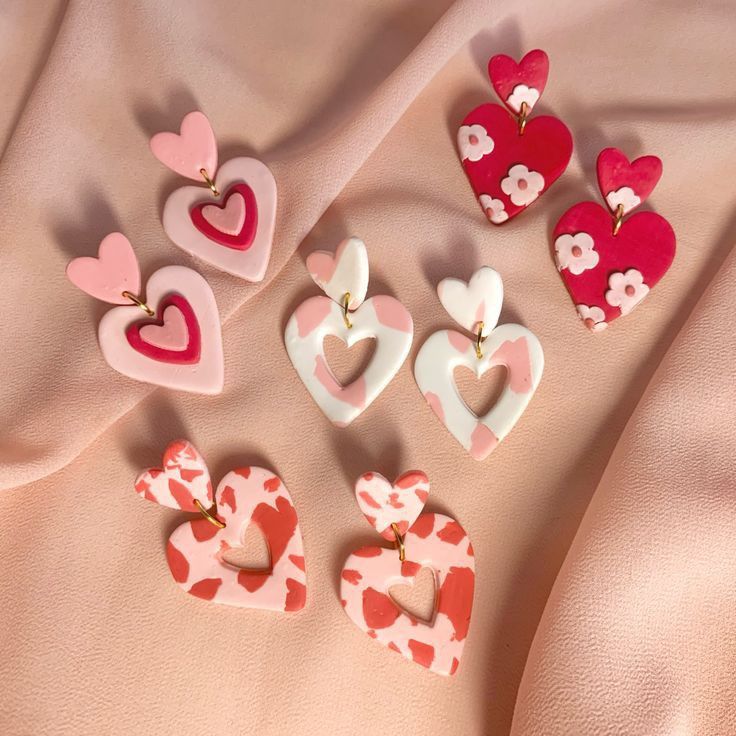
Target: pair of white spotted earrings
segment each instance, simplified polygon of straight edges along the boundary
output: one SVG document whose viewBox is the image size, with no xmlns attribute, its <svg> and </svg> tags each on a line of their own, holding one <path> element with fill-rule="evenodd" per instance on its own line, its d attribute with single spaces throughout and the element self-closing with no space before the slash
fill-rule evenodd
<svg viewBox="0 0 736 736">
<path fill-rule="evenodd" d="M 535 335 L 520 325 L 509 324 L 496 327 L 503 299 L 503 288 L 499 273 L 485 266 L 475 273 L 468 284 L 453 278 L 444 279 L 438 286 L 439 299 L 452 318 L 472 334 L 473 339 L 454 330 L 441 330 L 430 336 L 418 353 L 414 371 L 417 384 L 435 414 L 462 446 L 476 459 L 483 460 L 509 432 L 526 408 L 541 378 L 544 360 L 541 346 Z M 288 354 L 298 374 L 320 409 L 337 426 L 346 427 L 375 400 L 398 371 L 408 354 L 413 337 L 413 322 L 408 310 L 392 296 L 380 295 L 364 301 L 368 285 L 369 266 L 365 244 L 359 238 L 350 238 L 341 242 L 334 254 L 317 250 L 307 258 L 307 267 L 312 277 L 327 295 L 311 297 L 297 307 L 286 326 L 285 343 Z M 479 377 L 499 364 L 507 369 L 506 383 L 499 399 L 487 414 L 480 418 L 469 408 L 457 388 L 454 378 L 454 367 L 466 366 Z M 328 365 L 323 344 L 327 335 L 337 336 L 349 347 L 366 338 L 376 338 L 375 352 L 365 372 L 346 387 L 341 384 Z"/>
</svg>

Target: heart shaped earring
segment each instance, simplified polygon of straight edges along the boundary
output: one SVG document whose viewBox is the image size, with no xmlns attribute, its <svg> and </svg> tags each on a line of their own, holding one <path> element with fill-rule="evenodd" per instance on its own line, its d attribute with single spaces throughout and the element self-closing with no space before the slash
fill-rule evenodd
<svg viewBox="0 0 736 736">
<path fill-rule="evenodd" d="M 473 549 L 466 532 L 455 519 L 439 513 L 421 513 L 429 494 L 429 480 L 422 471 L 411 471 L 403 474 L 392 483 L 378 473 L 370 472 L 360 476 L 355 487 L 356 500 L 367 520 L 385 540 L 394 542 L 395 547 L 371 546 L 359 548 L 348 557 L 342 569 L 340 595 L 345 612 L 356 625 L 379 643 L 438 674 L 451 675 L 456 672 L 463 652 L 472 613 L 475 577 Z M 390 590 L 395 585 L 412 585 L 422 567 L 432 570 L 435 586 L 435 607 L 430 621 L 421 621 L 400 608 L 391 597 Z"/>
<path fill-rule="evenodd" d="M 177 173 L 206 185 L 202 187 L 187 186 L 178 189 L 169 196 L 165 204 L 162 218 L 164 230 L 173 242 L 187 252 L 226 272 L 252 282 L 258 282 L 264 278 L 270 256 L 275 223 L 277 193 L 275 180 L 269 169 L 257 159 L 246 157 L 230 159 L 218 169 L 218 153 L 214 133 L 206 116 L 201 111 L 193 111 L 183 118 L 179 134 L 165 132 L 154 135 L 150 142 L 151 151 L 165 165 Z"/>
<path fill-rule="evenodd" d="M 562 215 L 553 232 L 555 262 L 582 321 L 592 331 L 601 331 L 613 320 L 630 312 L 660 280 L 671 266 L 675 255 L 675 234 L 668 220 L 653 212 L 642 212 L 626 217 L 634 209 L 646 200 L 661 177 L 663 163 L 655 156 L 645 156 L 630 162 L 620 150 L 608 147 L 599 154 L 597 162 L 597 177 L 600 190 L 610 212 L 596 202 L 583 202 L 575 205 Z"/>
<path fill-rule="evenodd" d="M 499 225 L 512 218 L 531 204 L 553 184 L 565 170 L 571 157 L 573 146 L 572 137 L 567 127 L 556 117 L 542 116 L 529 121 L 528 117 L 545 88 L 549 70 L 549 60 L 545 52 L 537 49 L 526 54 L 518 64 L 510 56 L 498 55 L 491 58 L 488 68 L 491 83 L 507 109 L 491 103 L 480 105 L 466 116 L 458 132 L 458 148 L 463 167 L 481 207 L 491 223 Z"/>
<path fill-rule="evenodd" d="M 168 266 L 155 271 L 146 284 L 147 304 L 141 295 L 141 280 L 138 262 L 130 243 L 122 233 L 110 233 L 100 243 L 97 257 L 78 257 L 68 264 L 66 274 L 70 281 L 83 291 L 102 301 L 120 306 L 110 310 L 103 316 L 98 328 L 98 338 L 102 353 L 109 365 L 122 374 L 137 380 L 176 389 L 206 394 L 221 393 L 224 379 L 223 356 L 219 314 L 213 292 L 203 277 L 191 269 L 181 266 Z M 141 319 L 139 309 L 144 311 L 148 317 Z"/>
<path fill-rule="evenodd" d="M 515 323 L 496 326 L 503 300 L 503 288 L 500 274 L 488 267 L 483 267 L 475 273 L 467 284 L 459 279 L 447 278 L 440 282 L 437 289 L 441 303 L 452 318 L 474 335 L 474 339 L 454 330 L 441 330 L 432 334 L 421 347 L 415 361 L 414 374 L 418 387 L 436 415 L 458 442 L 477 460 L 484 460 L 516 424 L 530 401 L 541 379 L 544 363 L 542 347 L 536 336 L 526 328 Z M 482 417 L 478 417 L 466 404 L 455 383 L 454 371 L 459 365 L 468 368 L 479 378 L 494 366 L 504 366 L 506 370 L 505 385 L 496 404 Z"/>
<path fill-rule="evenodd" d="M 166 556 L 172 575 L 179 586 L 191 595 L 216 603 L 241 607 L 290 612 L 302 610 L 306 601 L 306 579 L 303 544 L 296 511 L 288 491 L 278 477 L 266 469 L 255 467 L 238 468 L 225 475 L 214 494 L 207 467 L 200 453 L 186 440 L 171 442 L 164 452 L 162 467 L 145 470 L 135 480 L 135 490 L 140 496 L 163 506 L 200 514 L 204 517 L 185 522 L 175 529 L 167 541 Z M 222 556 L 228 551 L 242 546 L 245 532 L 251 522 L 259 527 L 268 546 L 270 557 L 270 569 L 249 570 L 229 564 Z"/>
<path fill-rule="evenodd" d="M 364 301 L 369 280 L 369 266 L 365 243 L 357 238 L 348 238 L 339 244 L 335 254 L 316 250 L 307 259 L 307 267 L 313 279 L 327 295 L 311 297 L 298 306 L 287 323 L 284 340 L 287 352 L 300 378 L 321 410 L 337 426 L 345 427 L 367 409 L 393 378 L 408 355 L 413 335 L 413 322 L 410 314 L 400 302 L 391 296 L 379 295 Z M 338 337 L 349 347 L 366 338 L 374 338 L 376 342 L 375 353 L 363 374 L 346 387 L 340 384 L 327 363 L 323 342 L 328 334 Z"/>
</svg>

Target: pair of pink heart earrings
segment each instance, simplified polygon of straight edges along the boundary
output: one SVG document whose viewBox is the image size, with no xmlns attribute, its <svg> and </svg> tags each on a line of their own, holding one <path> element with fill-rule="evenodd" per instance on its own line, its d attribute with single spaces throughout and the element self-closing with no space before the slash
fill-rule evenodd
<svg viewBox="0 0 736 736">
<path fill-rule="evenodd" d="M 220 393 L 224 384 L 223 356 L 219 314 L 211 288 L 200 274 L 184 266 L 169 266 L 159 269 L 148 280 L 143 299 L 139 266 L 130 242 L 120 233 L 111 233 L 100 244 L 97 257 L 75 258 L 67 267 L 67 277 L 82 290 L 98 299 L 118 306 L 104 315 L 97 331 L 102 354 L 111 367 L 130 378 L 172 388 L 208 394 Z M 253 158 L 233 158 L 218 168 L 217 143 L 208 119 L 197 110 L 184 117 L 179 134 L 166 132 L 155 135 L 150 142 L 152 152 L 161 162 L 178 173 L 205 185 L 180 187 L 169 196 L 163 209 L 163 228 L 174 243 L 192 255 L 228 273 L 253 282 L 263 280 L 270 256 L 275 222 L 277 192 L 274 177 L 263 163 Z M 141 320 L 138 307 L 148 315 Z"/>
<path fill-rule="evenodd" d="M 457 670 L 467 636 L 472 610 L 475 578 L 473 549 L 465 531 L 456 520 L 443 514 L 422 513 L 429 494 L 429 479 L 420 471 L 410 471 L 391 483 L 377 473 L 364 473 L 355 484 L 356 501 L 368 521 L 393 547 L 369 546 L 356 549 L 347 559 L 341 572 L 340 597 L 344 609 L 354 623 L 376 641 L 438 674 L 451 675 Z M 201 599 L 226 605 L 294 613 L 306 606 L 307 584 L 304 548 L 297 513 L 290 495 L 280 478 L 266 468 L 242 467 L 227 473 L 214 492 L 208 470 L 200 453 L 188 441 L 171 442 L 164 453 L 162 466 L 143 471 L 135 481 L 135 490 L 141 496 L 160 505 L 200 514 L 200 518 L 184 522 L 169 536 L 165 555 L 173 578 L 183 590 Z M 421 621 L 401 608 L 390 595 L 394 585 L 412 585 L 422 567 L 430 568 L 435 581 L 435 606 L 429 621 Z M 259 528 L 269 549 L 270 563 L 266 569 L 245 569 L 225 560 L 229 551 L 243 546 L 244 535 L 251 522 Z"/>
<path fill-rule="evenodd" d="M 652 212 L 639 213 L 624 221 L 624 217 L 646 200 L 661 177 L 662 163 L 656 156 L 645 156 L 630 162 L 619 149 L 607 148 L 600 153 L 597 163 L 598 184 L 610 213 L 595 202 L 579 203 L 566 212 L 555 226 L 553 236 L 555 261 L 583 323 L 592 331 L 600 331 L 616 318 L 628 314 L 660 280 L 672 264 L 675 253 L 675 234 L 666 219 Z M 463 121 L 457 136 L 460 159 L 475 195 L 489 221 L 497 226 L 507 222 L 536 201 L 561 175 L 568 165 L 573 149 L 572 137 L 567 127 L 553 115 L 528 119 L 545 88 L 549 72 L 549 60 L 544 50 L 529 51 L 519 62 L 505 55 L 493 56 L 488 65 L 489 79 L 506 108 L 492 104 L 484 104 L 471 111 Z"/>
<path fill-rule="evenodd" d="M 429 337 L 419 351 L 415 362 L 414 375 L 419 389 L 440 421 L 473 458 L 483 460 L 511 430 L 526 408 L 540 382 L 544 364 L 543 351 L 538 339 L 529 329 L 517 324 L 497 325 L 503 300 L 503 287 L 500 275 L 491 268 L 483 267 L 466 283 L 456 278 L 445 278 L 438 286 L 438 295 L 448 314 L 468 332 L 470 336 L 451 330 L 440 330 Z M 307 270 L 326 295 L 311 297 L 297 307 L 286 326 L 284 339 L 287 352 L 301 380 L 320 409 L 337 426 L 344 427 L 364 412 L 392 380 L 408 355 L 413 335 L 413 322 L 408 310 L 393 297 L 381 295 L 365 300 L 368 285 L 369 267 L 366 246 L 359 238 L 348 238 L 339 244 L 335 253 L 315 251 L 307 259 Z M 505 385 L 497 402 L 484 416 L 478 417 L 466 403 L 457 388 L 453 371 L 459 366 L 469 367 L 479 378 L 497 365 L 505 367 L 507 375 Z M 349 347 L 364 339 L 375 339 L 375 351 L 364 373 L 347 386 L 341 385 L 328 365 L 323 342 L 328 335 L 338 337 Z"/>
</svg>

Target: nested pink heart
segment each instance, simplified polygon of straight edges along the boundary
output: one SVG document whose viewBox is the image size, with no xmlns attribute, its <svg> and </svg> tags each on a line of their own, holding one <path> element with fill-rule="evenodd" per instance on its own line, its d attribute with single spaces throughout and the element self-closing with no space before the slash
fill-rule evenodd
<svg viewBox="0 0 736 736">
<path fill-rule="evenodd" d="M 129 345 L 143 355 L 157 361 L 179 364 L 193 364 L 199 361 L 201 349 L 201 338 L 199 326 L 195 313 L 187 300 L 179 294 L 171 294 L 160 303 L 157 321 L 144 320 L 130 324 L 126 330 L 126 335 Z"/>
<path fill-rule="evenodd" d="M 349 618 L 374 640 L 438 674 L 451 675 L 456 672 L 463 652 L 472 613 L 475 577 L 473 548 L 465 531 L 456 520 L 442 514 L 426 513 L 420 515 L 407 532 L 404 539 L 406 559 L 402 562 L 396 549 L 372 546 L 360 548 L 347 558 L 341 574 L 341 602 Z M 390 595 L 390 589 L 401 584 L 412 585 L 422 567 L 430 568 L 435 576 L 436 599 L 434 613 L 430 622 L 421 621 L 400 608 Z"/>
<path fill-rule="evenodd" d="M 623 205 L 626 214 L 646 200 L 655 187 L 662 175 L 662 162 L 658 157 L 650 155 L 638 158 L 631 162 L 618 148 L 606 148 L 600 152 L 597 161 L 597 175 L 599 188 L 611 211 L 615 212 L 619 204 Z"/>
<path fill-rule="evenodd" d="M 213 130 L 206 116 L 201 111 L 195 111 L 186 115 L 182 121 L 179 134 L 171 132 L 162 132 L 153 136 L 149 145 L 154 156 L 170 169 L 184 176 L 197 181 L 203 181 L 202 169 L 211 178 L 215 177 L 218 161 L 217 145 Z"/>
<path fill-rule="evenodd" d="M 135 491 L 146 499 L 165 506 L 191 512 L 197 512 L 196 499 L 206 508 L 211 507 L 213 500 L 213 491 L 209 473 L 205 461 L 195 447 L 186 440 L 177 440 L 168 445 L 163 456 L 162 466 L 145 470 L 135 480 Z"/>
<path fill-rule="evenodd" d="M 538 199 L 566 169 L 572 153 L 572 137 L 566 126 L 557 118 L 550 116 L 540 116 L 529 121 L 522 136 L 517 122 L 503 107 L 486 103 L 473 110 L 464 120 L 457 136 L 462 164 L 476 196 L 490 222 L 500 224 L 509 220 Z"/>
<path fill-rule="evenodd" d="M 394 523 L 399 535 L 403 536 L 419 515 L 424 507 L 429 494 L 429 479 L 423 471 L 408 471 L 400 476 L 392 483 L 379 473 L 373 472 L 364 473 L 356 482 L 355 493 L 359 507 L 371 525 L 385 538 L 394 541 L 396 534 L 393 527 Z"/>
<path fill-rule="evenodd" d="M 208 238 L 220 244 L 235 250 L 246 251 L 251 245 L 255 237 L 258 223 L 258 213 L 255 195 L 252 188 L 244 183 L 237 183 L 229 188 L 225 194 L 221 205 L 209 202 L 197 204 L 191 211 L 191 219 L 196 228 Z"/>
<path fill-rule="evenodd" d="M 106 236 L 99 245 L 97 257 L 82 257 L 71 260 L 66 269 L 66 275 L 73 284 L 88 294 L 107 303 L 118 304 L 131 304 L 130 300 L 122 292 L 127 291 L 134 295 L 138 295 L 140 288 L 140 270 L 132 245 L 122 233 L 116 232 Z"/>
<path fill-rule="evenodd" d="M 675 235 L 669 221 L 654 212 L 638 212 L 624 221 L 617 235 L 613 235 L 613 218 L 605 208 L 594 202 L 583 202 L 574 206 L 563 215 L 555 227 L 553 235 L 555 259 L 563 280 L 584 323 L 591 330 L 600 330 L 617 317 L 628 314 L 649 292 L 659 281 L 670 267 L 675 256 Z"/>
<path fill-rule="evenodd" d="M 491 58 L 488 65 L 488 74 L 494 89 L 504 103 L 512 110 L 518 114 L 521 104 L 515 104 L 513 98 L 509 101 L 516 88 L 521 85 L 530 90 L 534 90 L 537 95 L 532 97 L 524 96 L 530 110 L 543 92 L 548 78 L 549 70 L 549 60 L 547 54 L 539 49 L 528 52 L 518 63 L 512 58 L 506 55 L 497 55 Z"/>
<path fill-rule="evenodd" d="M 306 578 L 303 543 L 297 515 L 289 493 L 280 479 L 269 470 L 255 467 L 244 467 L 228 473 L 219 484 L 216 492 L 217 518 L 225 527 L 219 528 L 204 517 L 186 522 L 172 532 L 167 545 L 167 559 L 172 575 L 179 586 L 193 596 L 220 604 L 287 612 L 300 611 L 306 603 Z M 250 524 L 255 524 L 263 535 L 269 549 L 270 565 L 266 570 L 254 570 L 237 567 L 224 559 L 225 552 L 242 546 L 245 533 Z"/>
</svg>

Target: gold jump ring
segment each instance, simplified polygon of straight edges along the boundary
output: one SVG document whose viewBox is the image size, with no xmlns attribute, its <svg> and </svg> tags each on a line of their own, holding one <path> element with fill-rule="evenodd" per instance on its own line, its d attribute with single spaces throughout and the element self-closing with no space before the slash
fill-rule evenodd
<svg viewBox="0 0 736 736">
<path fill-rule="evenodd" d="M 155 317 L 155 312 L 144 302 L 138 297 L 130 292 L 126 290 L 122 292 L 122 296 L 128 299 L 145 312 L 151 317 Z"/>
<path fill-rule="evenodd" d="M 213 515 L 212 511 L 214 510 L 216 514 L 216 507 L 214 504 L 211 509 L 207 510 L 198 499 L 194 499 L 194 503 L 200 512 L 208 521 L 214 525 L 219 528 L 225 528 L 226 524 Z"/>
<path fill-rule="evenodd" d="M 200 168 L 200 173 L 203 177 L 205 181 L 215 196 L 219 196 L 219 192 L 216 187 L 214 182 L 209 176 L 207 172 L 204 168 Z"/>
<path fill-rule="evenodd" d="M 346 292 L 343 299 L 343 318 L 346 326 L 349 330 L 353 326 L 348 316 L 349 312 L 348 310 L 351 296 L 350 292 Z"/>
<path fill-rule="evenodd" d="M 480 359 L 483 357 L 483 354 L 481 346 L 484 339 L 482 334 L 484 327 L 484 322 L 480 321 L 478 324 L 478 330 L 475 343 L 475 347 L 477 358 Z"/>
<path fill-rule="evenodd" d="M 624 214 L 624 205 L 620 202 L 617 206 L 615 214 L 615 221 L 613 229 L 613 234 L 615 237 L 618 233 L 621 227 Z"/>
<path fill-rule="evenodd" d="M 520 111 L 518 119 L 519 129 L 519 134 L 522 135 L 524 134 L 527 118 L 529 111 L 528 103 L 526 101 L 522 101 Z"/>
<path fill-rule="evenodd" d="M 396 545 L 399 552 L 399 558 L 401 562 L 405 562 L 405 547 L 404 540 L 402 536 L 399 532 L 398 527 L 396 523 L 392 523 L 391 527 L 394 533 L 396 541 Z"/>
</svg>

